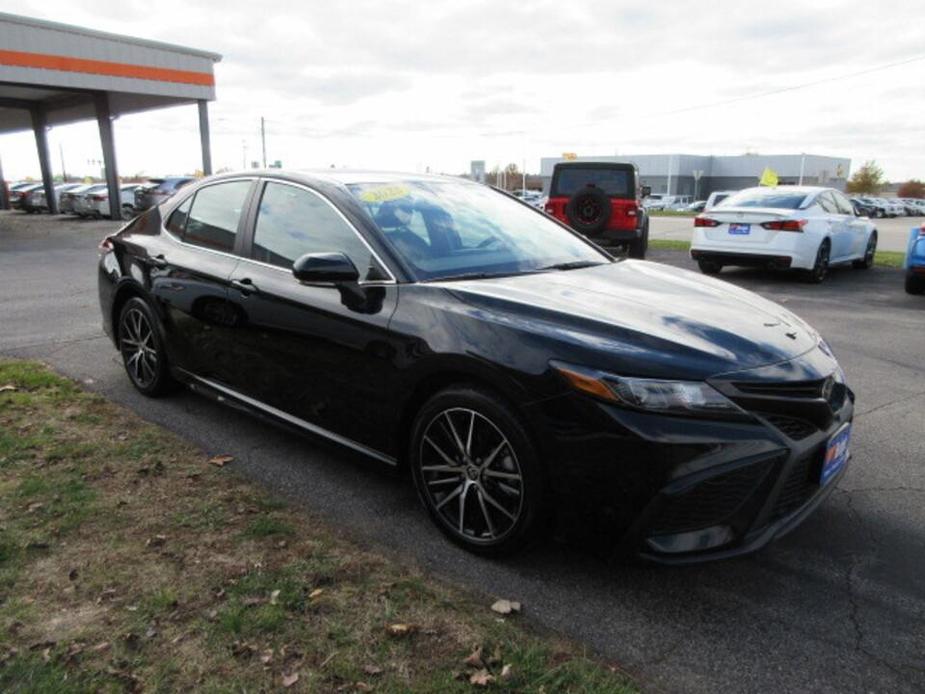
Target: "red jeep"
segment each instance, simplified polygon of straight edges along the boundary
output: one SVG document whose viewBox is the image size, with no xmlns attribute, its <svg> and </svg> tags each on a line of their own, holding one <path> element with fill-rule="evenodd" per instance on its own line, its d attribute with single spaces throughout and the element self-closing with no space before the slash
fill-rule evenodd
<svg viewBox="0 0 925 694">
<path fill-rule="evenodd" d="M 548 202 L 544 208 L 547 213 L 602 246 L 620 246 L 626 249 L 630 258 L 645 258 L 648 242 L 648 218 L 641 203 L 642 190 L 638 185 L 638 171 L 634 164 L 601 162 L 563 162 L 555 165 L 552 178 Z"/>
</svg>

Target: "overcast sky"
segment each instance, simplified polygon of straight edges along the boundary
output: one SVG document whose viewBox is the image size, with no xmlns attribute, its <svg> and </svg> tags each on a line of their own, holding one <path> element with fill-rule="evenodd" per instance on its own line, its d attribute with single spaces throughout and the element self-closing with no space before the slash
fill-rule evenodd
<svg viewBox="0 0 925 694">
<path fill-rule="evenodd" d="M 925 59 L 925 2 L 744 1 L 682 2 L 557 1 L 340 1 L 208 2 L 164 0 L 20 0 L 3 11 L 200 48 L 224 55 L 216 67 L 217 101 L 211 104 L 214 168 L 241 168 L 244 162 L 260 158 L 259 117 L 267 118 L 267 157 L 292 168 L 342 166 L 459 173 L 468 170 L 470 159 L 483 159 L 492 165 L 526 161 L 528 171 L 538 171 L 540 157 L 569 151 L 585 155 L 664 153 L 720 154 L 805 152 L 852 158 L 853 171 L 866 159 L 876 159 L 892 181 L 925 176 Z M 157 174 L 191 172 L 201 165 L 195 106 L 122 117 L 115 124 L 119 172 Z M 70 174 L 94 172 L 89 160 L 101 158 L 95 123 L 53 128 L 50 139 L 57 172 L 59 142 Z M 39 174 L 32 133 L 0 137 L 0 154 L 7 179 Z M 762 95 L 807 84 L 804 88 Z"/>
</svg>

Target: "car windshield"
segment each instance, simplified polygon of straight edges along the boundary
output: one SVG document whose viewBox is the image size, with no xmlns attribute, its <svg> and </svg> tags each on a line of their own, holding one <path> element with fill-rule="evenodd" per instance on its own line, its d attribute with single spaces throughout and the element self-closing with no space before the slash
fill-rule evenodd
<svg viewBox="0 0 925 694">
<path fill-rule="evenodd" d="M 799 209 L 807 197 L 805 193 L 789 192 L 770 190 L 753 190 L 741 191 L 726 198 L 718 207 L 746 207 L 792 209 Z"/>
<path fill-rule="evenodd" d="M 611 262 L 610 258 L 535 209 L 482 185 L 461 182 L 408 180 L 399 182 L 350 184 L 348 189 L 366 210 L 389 244 L 410 266 L 417 279 L 432 280 L 517 274 L 547 270 L 562 270 Z"/>
<path fill-rule="evenodd" d="M 591 183 L 608 195 L 625 198 L 636 197 L 633 188 L 633 177 L 629 170 L 619 168 L 585 167 L 561 167 L 556 171 L 552 187 L 552 195 L 559 196 L 571 196 Z"/>
</svg>

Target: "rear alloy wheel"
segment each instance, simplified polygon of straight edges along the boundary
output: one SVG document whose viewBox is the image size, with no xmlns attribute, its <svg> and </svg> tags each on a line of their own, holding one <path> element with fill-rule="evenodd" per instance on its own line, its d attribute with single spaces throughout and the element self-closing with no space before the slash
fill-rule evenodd
<svg viewBox="0 0 925 694">
<path fill-rule="evenodd" d="M 152 310 L 145 301 L 137 297 L 133 297 L 126 302 L 120 313 L 118 332 L 119 347 L 127 374 L 137 390 L 146 395 L 154 397 L 164 394 L 172 390 L 175 384 L 169 372 L 166 356 L 157 327 L 157 320 Z"/>
<path fill-rule="evenodd" d="M 698 266 L 701 272 L 706 275 L 716 275 L 720 273 L 724 265 L 716 261 L 707 259 L 702 259 L 698 261 Z"/>
<path fill-rule="evenodd" d="M 436 524 L 454 542 L 475 553 L 497 556 L 509 554 L 522 548 L 538 533 L 544 513 L 545 476 L 526 432 L 517 419 L 503 403 L 488 393 L 468 388 L 452 388 L 439 393 L 424 405 L 416 420 L 412 436 L 411 464 L 415 483 L 420 499 Z"/>
<path fill-rule="evenodd" d="M 852 262 L 852 266 L 856 269 L 868 269 L 873 266 L 877 245 L 877 236 L 876 232 L 872 232 L 868 241 L 868 242 L 863 259 L 856 260 Z"/>
<path fill-rule="evenodd" d="M 813 268 L 806 274 L 806 281 L 810 283 L 817 284 L 823 282 L 828 273 L 830 254 L 830 244 L 827 238 L 820 244 Z"/>
<path fill-rule="evenodd" d="M 644 259 L 648 248 L 648 240 L 649 232 L 648 221 L 646 221 L 641 237 L 630 242 L 627 247 L 627 254 L 629 258 L 638 259 Z"/>
</svg>

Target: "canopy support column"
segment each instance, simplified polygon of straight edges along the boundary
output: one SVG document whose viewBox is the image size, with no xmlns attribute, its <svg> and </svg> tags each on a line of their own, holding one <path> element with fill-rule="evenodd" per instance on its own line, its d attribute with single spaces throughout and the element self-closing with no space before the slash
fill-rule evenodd
<svg viewBox="0 0 925 694">
<path fill-rule="evenodd" d="M 120 188 L 115 153 L 115 147 L 108 93 L 104 92 L 94 93 L 94 100 L 101 142 L 108 194 L 110 213 L 110 219 L 117 220 L 122 220 L 122 209 Z"/>
<path fill-rule="evenodd" d="M 202 169 L 204 177 L 212 174 L 212 167 L 209 123 L 208 112 L 208 102 L 203 99 L 198 100 L 199 126 L 201 140 L 202 160 Z"/>
<path fill-rule="evenodd" d="M 43 185 L 45 191 L 47 204 L 51 214 L 57 214 L 57 203 L 54 192 L 54 184 L 47 135 L 47 115 L 43 105 L 35 105 L 30 110 L 38 155 Z"/>
</svg>

